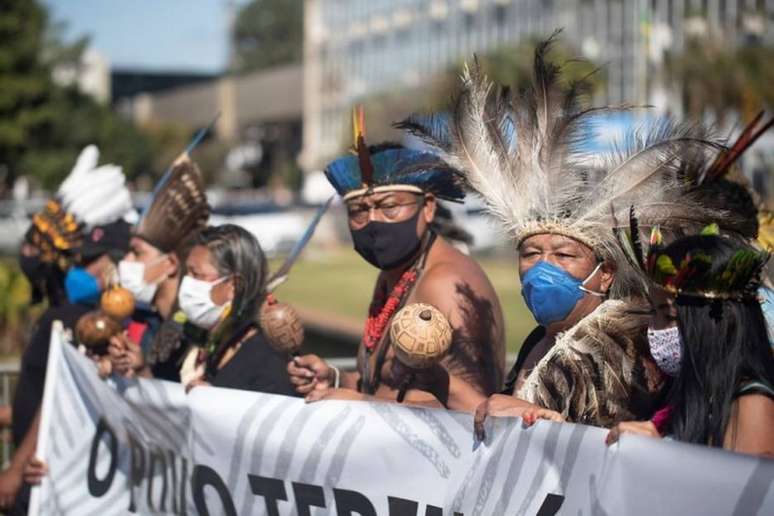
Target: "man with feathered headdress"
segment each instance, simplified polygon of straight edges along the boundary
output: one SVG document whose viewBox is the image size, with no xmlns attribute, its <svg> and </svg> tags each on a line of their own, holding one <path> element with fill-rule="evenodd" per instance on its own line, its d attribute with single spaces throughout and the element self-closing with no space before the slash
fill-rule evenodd
<svg viewBox="0 0 774 516">
<path fill-rule="evenodd" d="M 642 225 L 660 224 L 665 231 L 678 233 L 720 218 L 733 226 L 733 214 L 703 207 L 696 196 L 684 195 L 685 174 L 698 169 L 719 146 L 708 140 L 700 129 L 664 120 L 629 135 L 613 152 L 589 155 L 580 150 L 581 143 L 592 135 L 601 116 L 612 109 L 582 107 L 580 97 L 587 89 L 585 81 L 562 85 L 560 68 L 546 59 L 553 37 L 536 48 L 533 86 L 515 95 L 496 91 L 476 66 L 462 74 L 462 90 L 450 120 L 411 118 L 399 125 L 431 143 L 446 163 L 464 172 L 468 185 L 482 197 L 489 212 L 497 218 L 517 245 L 523 298 L 540 326 L 526 339 L 507 384 L 509 394 L 494 396 L 479 408 L 478 421 L 485 415 L 520 415 L 534 405 L 552 411 L 549 416 L 606 427 L 635 415 L 648 418 L 656 407 L 663 378 L 649 355 L 646 334 L 648 308 L 643 301 L 628 297 L 644 290 L 618 248 L 613 230 L 619 215 L 636 203 Z"/>
<path fill-rule="evenodd" d="M 29 492 L 26 486 L 22 487 L 22 469 L 34 449 L 37 435 L 37 415 L 43 392 L 52 322 L 61 321 L 65 329 L 72 331 L 81 316 L 93 309 L 117 264 L 128 250 L 131 225 L 137 218 L 121 167 L 108 164 L 98 166 L 99 150 L 92 144 L 81 152 L 73 169 L 44 209 L 35 215 L 22 247 L 20 263 L 33 288 L 33 302 L 48 300 L 49 306 L 38 321 L 22 356 L 19 378 L 14 398 L 12 414 L 12 432 L 16 450 L 9 467 L 0 474 L 0 507 L 9 508 L 18 489 L 23 489 L 14 504 L 13 514 L 26 514 L 26 505 Z"/>
<path fill-rule="evenodd" d="M 473 260 L 459 251 L 431 228 L 436 212 L 438 199 L 461 201 L 465 195 L 456 175 L 432 153 L 390 144 L 367 146 L 364 139 L 362 111 L 354 117 L 355 135 L 355 154 L 338 158 L 326 167 L 326 175 L 346 204 L 349 226 L 355 249 L 366 261 L 380 270 L 359 352 L 357 373 L 341 374 L 314 354 L 298 357 L 288 365 L 291 380 L 308 399 L 331 397 L 359 398 L 370 395 L 393 400 L 411 374 L 397 361 L 389 336 L 389 325 L 396 312 L 405 304 L 423 302 L 434 306 L 449 318 L 453 330 L 453 340 L 450 351 L 439 366 L 419 375 L 405 399 L 414 402 L 442 403 L 453 408 L 472 408 L 500 387 L 504 364 L 504 334 L 501 308 L 495 292 L 483 271 Z M 343 387 L 330 393 L 330 387 Z"/>
</svg>

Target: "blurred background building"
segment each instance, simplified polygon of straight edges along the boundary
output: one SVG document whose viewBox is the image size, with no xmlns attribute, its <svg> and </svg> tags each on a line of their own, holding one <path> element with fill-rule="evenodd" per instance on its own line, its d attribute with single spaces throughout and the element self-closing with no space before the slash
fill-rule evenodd
<svg viewBox="0 0 774 516">
<path fill-rule="evenodd" d="M 0 197 L 23 196 L 57 185 L 80 147 L 93 141 L 103 146 L 105 159 L 121 163 L 138 191 L 146 191 L 193 134 L 219 114 L 215 130 L 195 156 L 226 209 L 268 211 L 269 205 L 320 204 L 331 193 L 320 173 L 324 163 L 350 146 L 350 115 L 353 105 L 365 104 L 370 140 L 403 138 L 389 126 L 411 112 L 445 109 L 464 63 L 477 54 L 486 72 L 498 82 L 520 88 L 529 78 L 534 43 L 561 29 L 555 51 L 577 78 L 597 69 L 593 99 L 596 103 L 652 105 L 650 112 L 702 119 L 730 135 L 762 109 L 774 105 L 774 30 L 774 0 L 286 0 L 205 0 L 188 11 L 194 31 L 181 47 L 164 40 L 139 55 L 142 62 L 112 62 L 104 38 L 137 41 L 164 33 L 172 19 L 185 25 L 178 12 L 185 4 L 173 0 L 151 20 L 143 17 L 141 6 L 113 16 L 115 7 L 89 0 L 91 21 L 82 26 L 96 33 L 94 45 L 83 33 L 65 39 L 53 19 L 34 20 L 47 9 L 73 23 L 90 14 L 59 0 L 42 3 L 13 1 L 27 11 L 28 26 L 20 32 L 35 45 L 17 43 L 19 53 L 36 51 L 24 58 L 51 72 L 50 117 L 8 112 L 9 123 L 48 119 L 44 127 L 22 127 L 20 134 L 5 141 L 0 130 Z M 748 178 L 764 199 L 771 196 L 774 136 L 767 135 L 742 164 Z M 223 54 L 206 69 L 196 68 L 198 52 L 220 45 Z M 202 43 L 197 23 L 220 28 Z M 136 21 L 157 25 L 140 35 Z M 133 17 L 135 24 L 115 25 L 123 16 Z M 169 54 L 161 65 L 155 54 Z M 40 100 L 29 108 L 39 111 Z"/>
<path fill-rule="evenodd" d="M 665 68 L 668 58 L 683 53 L 689 38 L 722 38 L 724 46 L 772 44 L 771 22 L 774 15 L 774 2 L 770 0 L 372 0 L 306 0 L 305 27 L 304 148 L 301 161 L 307 167 L 315 167 L 341 150 L 348 127 L 351 106 L 388 91 L 416 91 L 428 87 L 439 76 L 474 54 L 483 55 L 522 45 L 562 29 L 562 41 L 576 56 L 585 58 L 601 67 L 604 81 L 595 98 L 598 103 L 654 105 L 657 109 L 681 115 L 685 111 L 680 87 L 672 82 Z"/>
<path fill-rule="evenodd" d="M 151 65 L 114 63 L 98 45 L 105 46 L 104 16 L 114 13 L 108 5 L 87 0 L 104 11 L 84 27 L 95 29 L 95 45 L 83 34 L 66 40 L 50 19 L 23 31 L 27 38 L 37 34 L 40 66 L 49 68 L 54 90 L 68 92 L 66 109 L 54 102 L 61 94 L 50 95 L 61 133 L 37 144 L 34 135 L 49 133 L 30 127 L 28 139 L 14 140 L 15 150 L 0 156 L 0 197 L 26 196 L 58 184 L 81 145 L 95 141 L 103 147 L 105 159 L 121 163 L 138 191 L 138 202 L 190 137 L 220 114 L 214 131 L 195 156 L 214 191 L 212 197 L 220 214 L 281 211 L 297 204 L 321 204 L 331 192 L 320 172 L 326 162 L 350 146 L 350 115 L 353 105 L 365 104 L 370 140 L 403 139 L 389 124 L 414 111 L 443 110 L 453 94 L 462 65 L 475 54 L 493 80 L 519 88 L 529 80 L 534 43 L 561 29 L 555 52 L 576 78 L 595 71 L 594 103 L 651 105 L 650 116 L 661 113 L 704 120 L 730 135 L 762 109 L 774 106 L 774 30 L 774 0 L 289 0 L 205 0 L 200 23 L 221 27 L 212 37 L 224 47 L 218 64 L 202 70 L 186 47 L 159 48 L 172 56 L 162 65 L 151 59 L 155 52 L 140 54 Z M 768 134 L 745 159 L 744 173 L 763 198 L 770 198 L 773 189 L 774 136 Z M 54 14 L 85 17 L 70 4 L 45 0 Z M 0 246 L 14 248 L 19 231 L 8 231 Z M 476 248 L 489 248 L 498 238 L 479 236 Z M 611 121 L 610 135 L 637 119 Z M 182 4 L 170 3 L 166 15 L 176 20 Z M 478 211 L 476 206 L 456 213 L 465 220 Z M 142 38 L 131 25 L 120 37 Z M 108 37 L 124 30 L 120 25 L 111 25 Z M 44 7 L 31 2 L 28 17 Z M 77 130 L 64 129 L 71 120 L 78 120 Z M 35 116 L 19 115 L 18 120 L 36 120 Z M 141 12 L 124 13 L 143 20 Z M 13 212 L 5 203 L 0 211 Z"/>
<path fill-rule="evenodd" d="M 116 68 L 109 73 L 105 59 L 89 48 L 79 66 L 54 69 L 61 82 L 77 82 L 83 90 L 147 130 L 178 130 L 179 138 L 167 138 L 169 148 L 220 113 L 214 138 L 203 154 L 212 182 L 226 188 L 268 188 L 280 201 L 289 201 L 302 189 L 304 172 L 312 187 L 320 182 L 313 174 L 349 145 L 350 112 L 354 104 L 366 104 L 370 133 L 375 138 L 401 138 L 389 129 L 390 123 L 413 111 L 442 109 L 453 91 L 456 75 L 475 53 L 484 62 L 486 71 L 498 81 L 519 86 L 529 72 L 532 45 L 561 28 L 559 54 L 569 60 L 580 58 L 589 63 L 577 73 L 584 74 L 597 67 L 595 103 L 653 105 L 651 112 L 699 118 L 730 134 L 763 107 L 772 106 L 770 62 L 774 57 L 774 0 L 295 0 L 288 2 L 231 0 L 221 3 L 228 20 L 228 58 L 222 73 Z M 745 163 L 746 174 L 765 197 L 773 188 L 763 171 L 771 167 L 772 136 L 767 137 Z M 172 150 L 165 150 L 153 164 L 165 163 Z M 309 198 L 319 202 L 324 196 L 315 187 Z"/>
</svg>

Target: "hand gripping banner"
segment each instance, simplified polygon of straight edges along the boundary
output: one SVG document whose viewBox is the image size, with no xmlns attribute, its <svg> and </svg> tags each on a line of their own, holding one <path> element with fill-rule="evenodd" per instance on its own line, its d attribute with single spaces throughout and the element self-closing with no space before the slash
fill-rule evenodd
<svg viewBox="0 0 774 516">
<path fill-rule="evenodd" d="M 186 396 L 180 385 L 154 380 L 98 379 L 94 365 L 65 342 L 60 331 L 53 332 L 38 451 L 51 472 L 35 490 L 30 514 L 61 515 L 164 514 L 197 515 L 319 515 L 401 516 L 508 515 L 548 516 L 556 514 L 599 516 L 638 515 L 774 515 L 774 461 L 673 442 L 626 436 L 609 449 L 604 443 L 606 430 L 579 425 L 542 422 L 524 429 L 518 419 L 496 418 L 489 422 L 487 441 L 475 443 L 471 415 L 383 403 L 331 401 L 308 404 L 294 398 L 199 386 Z"/>
</svg>

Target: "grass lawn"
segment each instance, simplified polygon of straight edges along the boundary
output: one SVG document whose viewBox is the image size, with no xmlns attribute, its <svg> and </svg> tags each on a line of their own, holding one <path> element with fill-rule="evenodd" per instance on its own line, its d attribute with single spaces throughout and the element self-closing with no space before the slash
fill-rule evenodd
<svg viewBox="0 0 774 516">
<path fill-rule="evenodd" d="M 287 282 L 278 288 L 277 295 L 280 299 L 305 309 L 346 318 L 359 325 L 363 325 L 375 280 L 377 271 L 348 247 L 333 251 L 306 250 L 302 259 L 296 263 Z M 505 314 L 508 351 L 513 352 L 518 350 L 523 340 L 535 324 L 521 297 L 515 261 L 500 259 L 481 259 L 481 263 L 497 291 Z M 274 261 L 271 269 L 277 269 L 280 261 Z"/>
</svg>

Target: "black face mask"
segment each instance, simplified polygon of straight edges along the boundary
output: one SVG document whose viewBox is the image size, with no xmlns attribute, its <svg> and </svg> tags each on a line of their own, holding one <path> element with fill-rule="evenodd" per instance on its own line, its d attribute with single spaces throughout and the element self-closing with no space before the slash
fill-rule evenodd
<svg viewBox="0 0 774 516">
<path fill-rule="evenodd" d="M 421 244 L 421 240 L 417 235 L 417 221 L 422 210 L 418 210 L 414 216 L 404 221 L 391 223 L 372 221 L 362 228 L 351 232 L 355 250 L 368 262 L 379 269 L 386 270 L 392 269 L 404 264 L 416 253 Z"/>
</svg>

